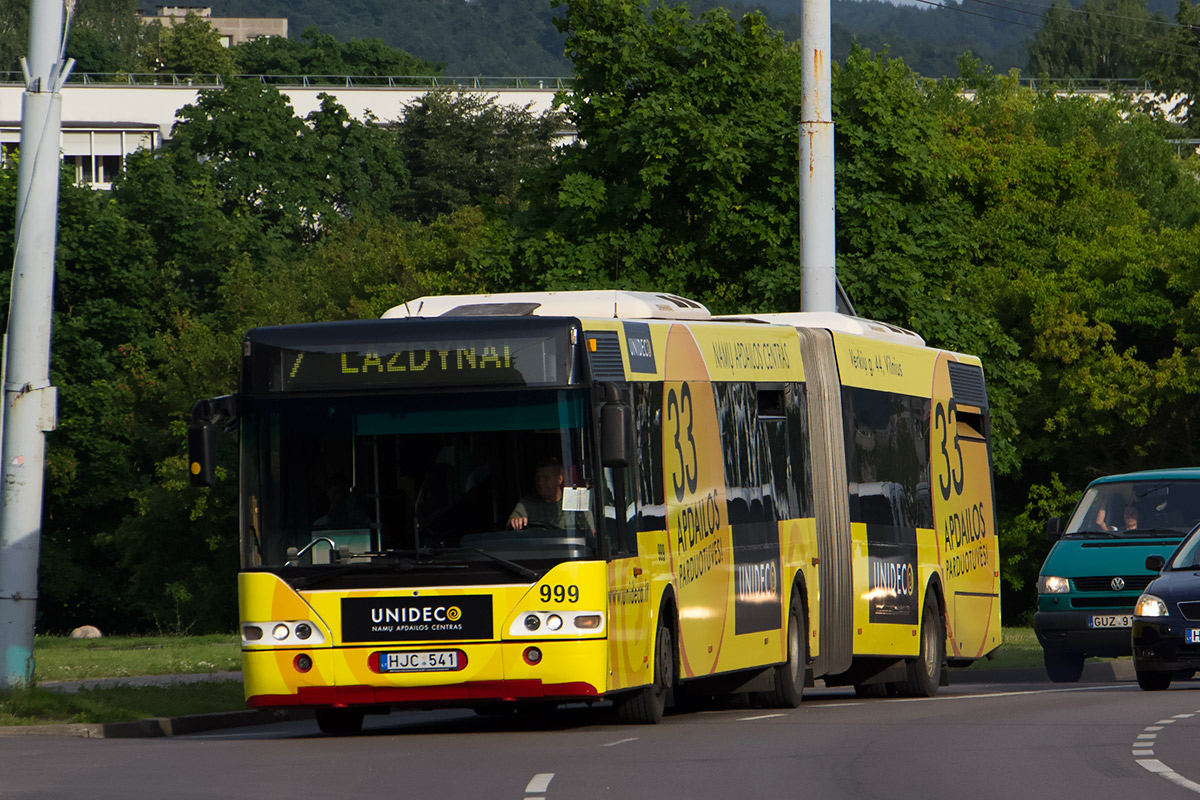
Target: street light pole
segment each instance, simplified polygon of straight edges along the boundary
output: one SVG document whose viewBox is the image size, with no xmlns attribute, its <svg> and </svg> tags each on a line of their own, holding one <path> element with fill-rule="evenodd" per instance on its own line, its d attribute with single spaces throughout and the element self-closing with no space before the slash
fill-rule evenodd
<svg viewBox="0 0 1200 800">
<path fill-rule="evenodd" d="M 800 139 L 800 176 L 801 311 L 836 311 L 836 280 L 834 149 L 834 127 L 832 119 L 831 86 L 831 25 L 830 0 L 803 0 L 801 46 L 803 52 Z"/>
<path fill-rule="evenodd" d="M 62 61 L 64 10 L 62 0 L 31 0 L 29 57 L 22 62 L 27 86 L 23 94 L 14 257 L 5 359 L 3 433 L 0 452 L 3 482 L 0 486 L 0 689 L 28 688 L 33 678 L 33 648 L 42 511 L 45 434 L 56 425 L 56 390 L 49 381 L 49 359 L 60 165 L 61 89 L 71 65 Z"/>
</svg>

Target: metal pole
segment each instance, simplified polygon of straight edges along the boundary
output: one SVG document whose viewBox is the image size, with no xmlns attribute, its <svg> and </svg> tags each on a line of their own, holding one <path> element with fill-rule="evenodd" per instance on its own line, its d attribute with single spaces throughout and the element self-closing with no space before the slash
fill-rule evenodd
<svg viewBox="0 0 1200 800">
<path fill-rule="evenodd" d="M 49 381 L 49 355 L 59 179 L 61 164 L 61 86 L 71 66 L 61 63 L 64 11 L 62 0 L 31 0 L 30 55 L 24 62 L 27 89 L 23 95 L 15 243 L 4 386 L 3 440 L 0 455 L 3 479 L 0 498 L 0 689 L 28 688 L 33 678 L 33 649 L 43 492 L 44 434 L 56 426 L 56 391 Z"/>
<path fill-rule="evenodd" d="M 800 176 L 801 306 L 803 311 L 834 311 L 836 306 L 834 143 L 831 97 L 831 51 L 830 0 L 803 0 L 801 45 L 805 60 L 802 66 L 802 100 L 800 134 Z"/>
</svg>

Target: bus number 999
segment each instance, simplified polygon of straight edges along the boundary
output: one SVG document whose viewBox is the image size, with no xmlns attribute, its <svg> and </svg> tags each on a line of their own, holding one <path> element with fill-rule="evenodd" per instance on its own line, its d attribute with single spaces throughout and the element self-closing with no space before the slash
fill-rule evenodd
<svg viewBox="0 0 1200 800">
<path fill-rule="evenodd" d="M 552 585 L 544 584 L 540 586 L 540 597 L 543 602 L 550 602 L 552 601 L 560 603 L 566 602 L 575 603 L 579 601 L 579 591 L 578 586 L 574 585 L 565 586 L 560 584 Z"/>
</svg>

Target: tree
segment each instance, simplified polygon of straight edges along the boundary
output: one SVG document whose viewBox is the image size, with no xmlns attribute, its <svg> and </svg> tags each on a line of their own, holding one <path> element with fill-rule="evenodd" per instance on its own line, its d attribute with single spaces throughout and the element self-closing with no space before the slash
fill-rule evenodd
<svg viewBox="0 0 1200 800">
<path fill-rule="evenodd" d="M 408 108 L 396 127 L 405 164 L 411 176 L 411 191 L 403 207 L 410 218 L 428 221 L 462 206 L 493 199 L 506 203 L 515 196 L 523 178 L 550 166 L 553 160 L 554 139 L 566 124 L 562 114 L 533 115 L 529 109 L 498 105 L 495 98 L 476 93 L 441 90 L 426 95 Z"/>
<path fill-rule="evenodd" d="M 260 75 L 351 76 L 409 76 L 438 74 L 438 68 L 401 50 L 385 45 L 382 39 L 353 39 L 343 44 L 330 35 L 321 33 L 316 26 L 308 26 L 298 40 L 276 37 L 260 38 L 234 46 L 232 54 L 244 74 Z"/>
<path fill-rule="evenodd" d="M 1196 33 L 1200 20 L 1200 8 L 1184 0 L 1180 0 L 1176 14 L 1176 25 L 1170 27 L 1148 70 L 1147 76 L 1157 91 L 1174 100 L 1174 111 L 1182 120 L 1186 134 L 1195 137 L 1200 129 L 1200 114 L 1197 110 L 1200 99 L 1200 57 Z"/>
<path fill-rule="evenodd" d="M 79 72 L 109 73 L 134 71 L 138 64 L 138 56 L 147 32 L 137 15 L 138 9 L 136 0 L 77 0 L 67 43 L 67 56 L 77 59 L 75 70 Z"/>
<path fill-rule="evenodd" d="M 153 72 L 170 73 L 190 75 L 199 74 L 231 76 L 237 73 L 237 65 L 229 49 L 224 46 L 220 34 L 212 28 L 209 22 L 190 11 L 181 22 L 166 26 L 160 22 L 147 26 L 147 35 L 142 57 L 145 70 Z"/>
<path fill-rule="evenodd" d="M 640 0 L 578 0 L 567 4 L 561 27 L 578 74 L 566 108 L 583 144 L 568 148 L 539 181 L 528 184 L 529 211 L 519 217 L 528 279 L 546 288 L 621 286 L 702 296 L 719 311 L 798 307 L 798 252 L 796 186 L 801 58 L 754 13 L 735 23 L 724 11 L 714 10 L 696 19 L 683 6 L 647 8 Z"/>
<path fill-rule="evenodd" d="M 0 71 L 20 71 L 20 58 L 26 54 L 29 43 L 29 17 L 30 5 L 26 2 L 7 2 L 0 5 Z"/>
<path fill-rule="evenodd" d="M 1042 25 L 1029 45 L 1028 71 L 1035 75 L 1045 75 L 1052 78 L 1119 79 L 1142 78 L 1151 64 L 1154 52 L 1162 45 L 1163 36 L 1160 16 L 1148 13 L 1147 0 L 1087 0 L 1077 9 L 1063 0 L 1058 0 L 1043 13 Z"/>
</svg>

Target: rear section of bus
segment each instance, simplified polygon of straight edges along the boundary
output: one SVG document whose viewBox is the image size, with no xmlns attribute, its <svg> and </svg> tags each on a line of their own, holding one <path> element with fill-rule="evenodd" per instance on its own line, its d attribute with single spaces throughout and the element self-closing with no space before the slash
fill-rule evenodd
<svg viewBox="0 0 1200 800">
<path fill-rule="evenodd" d="M 1102 477 L 1089 485 L 1064 528 L 1054 518 L 1047 526 L 1047 534 L 1055 542 L 1041 569 L 1038 584 L 1038 608 L 1033 622 L 1048 676 L 1055 682 L 1078 682 L 1087 657 L 1118 657 L 1131 655 L 1130 635 L 1136 598 L 1157 574 L 1144 565 L 1148 555 L 1168 556 L 1200 518 L 1200 468 L 1136 472 Z"/>
</svg>

